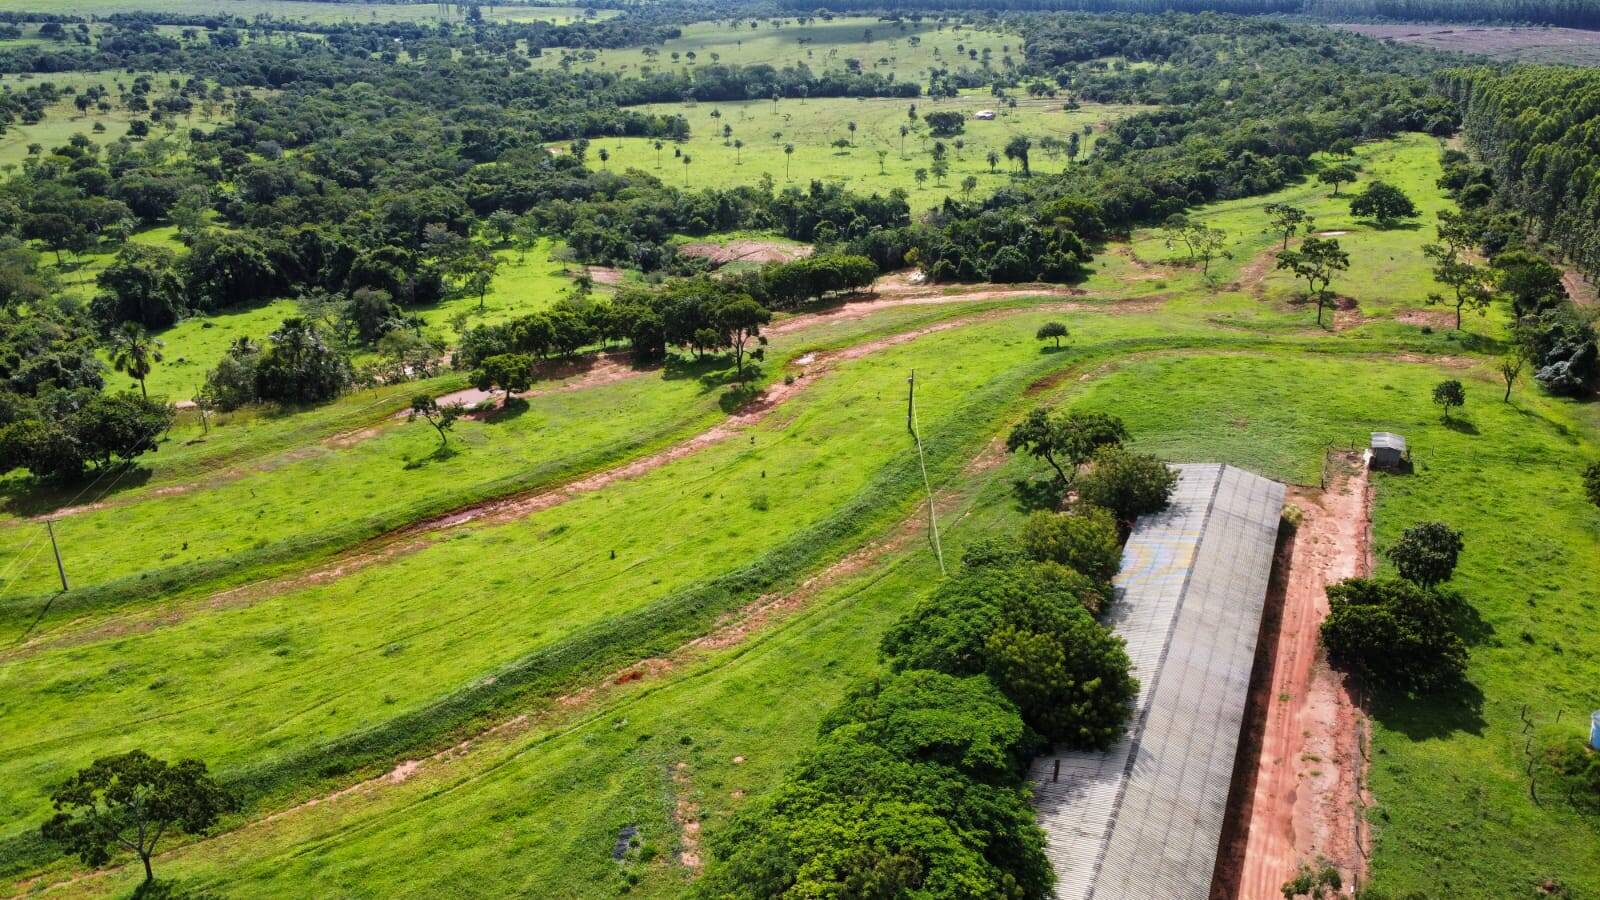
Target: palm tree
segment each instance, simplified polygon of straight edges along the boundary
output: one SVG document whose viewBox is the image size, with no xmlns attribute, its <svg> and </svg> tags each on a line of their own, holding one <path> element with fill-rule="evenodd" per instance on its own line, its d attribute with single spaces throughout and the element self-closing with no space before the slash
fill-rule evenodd
<svg viewBox="0 0 1600 900">
<path fill-rule="evenodd" d="M 786 156 L 786 180 L 789 180 L 790 174 L 790 163 L 795 149 L 793 143 L 786 143 L 784 146 L 784 152 Z"/>
<path fill-rule="evenodd" d="M 653 146 L 656 153 L 656 167 L 658 170 L 661 166 L 661 162 L 660 155 L 664 145 L 661 140 L 658 139 L 654 141 Z"/>
<path fill-rule="evenodd" d="M 857 128 L 857 124 L 854 120 L 847 123 L 847 129 L 849 133 L 849 139 L 852 144 Z"/>
<path fill-rule="evenodd" d="M 986 156 L 986 158 L 992 174 L 994 172 L 1000 159 L 999 153 L 991 147 Z"/>
<path fill-rule="evenodd" d="M 115 370 L 131 376 L 139 382 L 142 395 L 147 399 L 146 379 L 153 369 L 153 364 L 164 360 L 159 348 L 164 346 L 163 342 L 148 335 L 142 325 L 130 321 L 124 323 L 112 335 L 111 361 Z"/>
<path fill-rule="evenodd" d="M 905 155 L 905 139 L 909 133 L 909 126 L 902 124 L 899 128 L 901 143 L 900 151 L 903 159 Z"/>
<path fill-rule="evenodd" d="M 742 146 L 744 145 L 742 139 L 735 139 L 732 144 L 736 150 L 736 165 L 742 165 Z"/>
<path fill-rule="evenodd" d="M 684 168 L 685 178 L 685 184 L 687 187 L 689 183 L 688 176 L 689 166 L 692 161 L 690 154 L 683 154 L 681 157 L 681 161 Z"/>
<path fill-rule="evenodd" d="M 606 164 L 610 157 L 609 151 L 605 148 L 601 148 L 598 152 L 598 157 L 602 163 L 602 169 L 606 168 Z"/>
</svg>

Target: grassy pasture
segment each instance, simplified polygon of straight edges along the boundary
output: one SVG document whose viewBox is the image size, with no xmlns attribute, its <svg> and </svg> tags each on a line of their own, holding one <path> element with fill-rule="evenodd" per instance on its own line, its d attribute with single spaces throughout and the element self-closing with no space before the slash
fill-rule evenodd
<svg viewBox="0 0 1600 900">
<path fill-rule="evenodd" d="M 533 60 L 535 67 L 572 67 L 638 75 L 642 71 L 671 72 L 697 65 L 804 65 L 817 72 L 846 69 L 848 60 L 856 60 L 863 71 L 880 73 L 898 80 L 925 83 L 928 70 L 935 67 L 956 71 L 982 68 L 983 50 L 989 50 L 991 66 L 999 69 L 1008 53 L 1018 63 L 1022 57 L 1021 36 L 930 22 L 892 24 L 869 17 L 841 17 L 828 21 L 815 20 L 809 25 L 801 25 L 791 18 L 775 29 L 766 18 L 751 29 L 749 20 L 692 23 L 684 27 L 682 36 L 650 49 L 634 48 L 591 50 L 547 50 Z M 978 51 L 979 59 L 970 58 L 969 51 Z"/>
<path fill-rule="evenodd" d="M 1431 265 L 1421 252 L 1422 245 L 1438 240 L 1434 228 L 1439 212 L 1452 207 L 1434 185 L 1441 173 L 1438 141 L 1422 135 L 1410 135 L 1391 142 L 1361 145 L 1356 158 L 1362 169 L 1358 183 L 1342 186 L 1340 197 L 1333 197 L 1328 187 L 1312 180 L 1270 195 L 1212 204 L 1189 213 L 1191 219 L 1228 232 L 1231 258 L 1214 261 L 1211 272 L 1220 284 L 1245 278 L 1258 279 L 1262 297 L 1282 305 L 1305 291 L 1287 272 L 1276 272 L 1271 255 L 1282 242 L 1266 232 L 1264 206 L 1277 201 L 1303 207 L 1315 217 L 1316 233 L 1333 235 L 1350 256 L 1351 269 L 1334 280 L 1333 292 L 1357 300 L 1362 315 L 1386 315 L 1405 310 L 1428 310 L 1427 295 L 1438 290 L 1431 277 Z M 1416 220 L 1384 230 L 1349 213 L 1348 197 L 1376 178 L 1400 187 L 1413 199 L 1422 214 Z M 1158 263 L 1180 262 L 1184 250 L 1167 248 L 1158 229 L 1138 232 L 1132 250 L 1141 260 Z M 1483 332 L 1484 324 L 1469 313 L 1467 328 Z M 1492 324 L 1504 322 L 1503 311 L 1497 311 Z M 1433 306 L 1431 311 L 1442 314 L 1449 307 Z"/>
<path fill-rule="evenodd" d="M 250 19 L 263 15 L 275 18 L 329 24 L 344 22 L 367 24 L 383 22 L 464 21 L 464 12 L 454 4 L 420 3 L 317 2 L 311 0 L 224 0 L 206 9 L 206 13 L 229 15 Z M 85 16 L 108 16 L 120 13 L 151 12 L 170 14 L 194 14 L 197 8 L 191 0 L 70 0 L 0 0 L 0 12 L 61 12 Z M 583 20 L 583 8 L 574 6 L 531 6 L 482 4 L 481 9 L 486 20 L 511 22 L 546 21 L 562 24 Z M 617 14 L 608 10 L 596 13 L 602 18 Z"/>
<path fill-rule="evenodd" d="M 2 799 L 9 821 L 25 820 L 50 772 L 72 764 L 85 750 L 149 744 L 201 755 L 230 770 L 415 712 L 443 690 L 470 684 L 529 651 L 552 647 L 608 619 L 635 615 L 655 601 L 758 558 L 850 502 L 889 463 L 906 464 L 902 388 L 906 370 L 915 367 L 926 384 L 919 398 L 923 427 L 934 433 L 958 401 L 1004 372 L 1037 371 L 1053 362 L 1033 345 L 1038 315 L 943 332 L 851 362 L 752 430 L 644 475 L 506 525 L 457 528 L 418 552 L 327 582 L 246 603 L 152 610 L 147 625 L 128 618 L 91 642 L 40 650 L 5 664 L 8 682 L 35 687 L 7 696 L 4 714 L 18 724 L 0 756 L 16 766 L 1 782 L 19 788 Z M 373 500 L 365 494 L 329 505 L 342 511 Z M 392 484 L 396 475 L 374 471 L 372 483 Z M 874 503 L 897 502 L 875 490 L 865 495 Z M 1107 329 L 1126 328 L 1119 317 L 1105 317 Z"/>
<path fill-rule="evenodd" d="M 36 143 L 48 149 L 66 144 L 73 135 L 83 134 L 101 146 L 126 135 L 130 121 L 137 116 L 116 103 L 111 111 L 103 113 L 95 110 L 79 114 L 70 96 L 47 108 L 45 116 L 40 122 L 30 125 L 18 123 L 8 127 L 0 137 L 0 167 L 21 163 L 27 156 L 28 145 Z M 147 75 L 162 86 L 173 74 L 160 72 L 132 73 L 111 71 L 107 72 L 67 72 L 31 75 L 8 74 L 0 78 L 0 85 L 16 90 L 48 81 L 62 87 L 71 86 L 81 90 L 93 85 L 105 86 L 115 98 L 118 84 L 129 85 L 140 75 Z M 192 115 L 178 120 L 180 130 L 211 125 L 215 120 L 207 119 L 197 105 Z M 163 135 L 163 128 L 152 127 L 152 138 Z M 101 133 L 92 130 L 97 121 L 106 128 Z"/>
<path fill-rule="evenodd" d="M 1560 621 L 1583 614 L 1583 592 L 1562 553 L 1597 559 L 1600 516 L 1583 506 L 1568 476 L 1575 461 L 1596 450 L 1592 431 L 1573 420 L 1571 407 L 1523 392 L 1506 406 L 1481 372 L 1470 375 L 1467 418 L 1476 432 L 1441 425 L 1425 395 L 1434 382 L 1459 371 L 1359 355 L 1294 353 L 1267 348 L 1245 352 L 1174 351 L 1124 358 L 1085 381 L 1069 379 L 1055 399 L 1123 415 L 1143 446 L 1174 459 L 1227 461 L 1293 481 L 1315 480 L 1326 444 L 1378 425 L 1405 429 L 1424 464 L 1414 476 L 1380 478 L 1376 522 L 1380 544 L 1420 517 L 1444 518 L 1466 528 L 1470 544 L 1459 583 L 1493 631 L 1473 649 L 1473 674 L 1488 702 L 1423 714 L 1407 704 L 1378 706 L 1373 778 L 1378 795 L 1375 882 L 1394 891 L 1439 886 L 1438 854 L 1457 852 L 1447 883 L 1453 897 L 1514 897 L 1537 877 L 1557 877 L 1578 896 L 1600 887 L 1592 856 L 1596 825 L 1552 804 L 1535 809 L 1519 782 L 1519 703 L 1545 700 L 1568 708 L 1594 703 L 1595 663 L 1588 657 L 1552 678 L 1547 641 L 1568 639 Z M 602 896 L 627 885 L 641 896 L 678 896 L 690 877 L 676 859 L 683 846 L 674 813 L 680 799 L 693 804 L 704 835 L 714 833 L 732 810 L 770 786 L 809 744 L 817 717 L 852 679 L 871 671 L 880 632 L 928 590 L 938 575 L 925 545 L 915 541 L 900 553 L 827 589 L 796 615 L 728 650 L 694 656 L 657 678 L 607 689 L 596 703 L 490 739 L 460 759 L 430 763 L 403 785 L 385 784 L 183 852 L 167 864 L 173 875 L 224 891 L 254 894 L 312 881 L 340 891 L 420 895 L 452 885 L 464 870 L 498 884 L 521 884 L 564 896 Z M 1008 484 L 1030 465 L 1013 461 L 966 484 L 968 502 L 945 516 L 947 554 L 973 537 L 1000 534 L 1019 520 Z M 607 852 L 623 825 L 638 825 L 645 858 L 614 863 Z M 1487 482 L 1535 502 L 1531 514 L 1486 501 Z M 1488 548 L 1506 543 L 1533 551 L 1530 566 L 1500 562 Z M 1539 646 L 1497 636 L 1523 626 L 1537 629 Z M 111 883 L 78 885 L 95 893 L 127 885 L 131 870 Z M 1542 588 L 1539 609 L 1524 602 L 1529 582 Z M 1550 539 L 1563 552 L 1537 552 Z"/>
<path fill-rule="evenodd" d="M 964 176 L 978 178 L 977 194 L 987 194 L 1010 182 L 1013 167 L 1004 157 L 992 172 L 984 157 L 991 149 L 999 153 L 1014 134 L 1064 139 L 1078 132 L 1086 154 L 1098 135 L 1082 133 L 1085 126 L 1093 127 L 1128 114 L 1133 107 L 1087 105 L 1077 111 L 1063 111 L 1061 100 L 1019 99 L 1015 111 L 981 93 L 937 101 L 853 98 L 739 102 L 653 105 L 643 109 L 684 115 L 690 122 L 692 138 L 681 144 L 667 142 L 658 155 L 651 140 L 642 138 L 599 138 L 590 142 L 589 165 L 598 165 L 597 151 L 609 151 L 608 167 L 649 171 L 668 183 L 698 187 L 755 184 L 769 176 L 778 188 L 790 185 L 804 187 L 813 179 L 842 183 L 854 190 L 883 193 L 895 187 L 907 190 L 914 210 L 933 208 L 947 196 L 959 196 Z M 968 116 L 964 133 L 953 138 L 933 139 L 919 116 L 939 110 L 957 110 Z M 931 176 L 931 151 L 936 140 L 947 145 L 951 170 L 942 186 Z M 1064 154 L 1053 159 L 1036 146 L 1030 157 L 1036 171 L 1056 171 L 1068 165 Z M 996 109 L 997 119 L 976 121 L 970 115 L 982 109 Z M 903 123 L 914 128 L 902 146 L 899 128 Z M 908 117 L 908 106 L 915 101 L 919 117 L 915 122 Z M 913 175 L 918 168 L 930 170 L 920 185 Z M 847 149 L 832 146 L 839 138 L 853 141 Z M 679 153 L 690 156 L 691 164 L 683 167 Z M 966 145 L 958 153 L 953 144 L 958 138 Z M 724 125 L 733 130 L 730 139 L 722 135 Z M 732 139 L 743 140 L 743 148 L 732 147 Z M 783 152 L 792 143 L 792 157 Z"/>
<path fill-rule="evenodd" d="M 193 753 L 268 795 L 267 808 L 388 768 L 476 723 L 502 720 L 519 698 L 556 693 L 636 659 L 666 656 L 745 598 L 796 582 L 911 513 L 921 485 L 903 435 L 904 372 L 914 366 L 934 482 L 961 490 L 957 510 L 943 517 L 948 559 L 968 540 L 1012 528 L 1020 515 L 1008 488 L 1027 462 L 963 476 L 961 468 L 1007 418 L 1032 403 L 1058 400 L 1122 415 L 1142 447 L 1172 459 L 1228 461 L 1290 482 L 1316 483 L 1327 446 L 1352 444 L 1379 427 L 1407 434 L 1419 463 L 1415 475 L 1378 477 L 1374 529 L 1380 548 L 1414 521 L 1439 518 L 1465 530 L 1468 547 L 1456 582 L 1481 621 L 1471 649 L 1470 689 L 1439 699 L 1377 698 L 1372 763 L 1375 887 L 1477 898 L 1524 896 L 1550 877 L 1579 897 L 1600 893 L 1599 822 L 1552 797 L 1535 807 L 1522 777 L 1522 704 L 1544 728 L 1599 706 L 1597 661 L 1582 630 L 1600 600 L 1589 576 L 1600 563 L 1600 516 L 1578 496 L 1579 464 L 1600 455 L 1600 412 L 1520 387 L 1508 405 L 1473 342 L 1392 320 L 1434 290 L 1419 252 L 1436 210 L 1437 143 L 1421 137 L 1361 149 L 1366 172 L 1400 183 L 1426 211 L 1421 228 L 1379 232 L 1345 217 L 1319 184 L 1210 207 L 1194 216 L 1231 232 L 1234 252 L 1211 289 L 1148 234 L 1098 257 L 1089 290 L 1167 300 L 1158 310 L 1053 313 L 1036 309 L 973 322 L 845 363 L 744 435 L 512 524 L 463 526 L 414 553 L 323 583 L 234 603 L 153 591 L 145 602 L 78 618 L 71 606 L 42 624 L 62 644 L 1 656 L 0 806 L 7 848 L 41 815 L 43 787 L 95 754 L 138 745 L 167 757 Z M 233 896 L 280 894 L 312 884 L 326 894 L 415 896 L 515 888 L 549 896 L 679 896 L 689 880 L 674 810 L 685 799 L 710 835 L 809 746 L 816 720 L 851 679 L 871 670 L 878 634 L 937 582 L 926 547 L 914 540 L 733 647 L 688 652 L 654 677 L 607 687 L 585 706 L 515 705 L 541 715 L 398 783 L 387 782 L 180 850 L 158 865 L 167 873 Z M 228 541 L 320 527 L 397 495 L 414 502 L 564 459 L 584 469 L 615 435 L 716 416 L 699 385 L 650 379 L 554 397 L 511 420 L 463 426 L 458 456 L 404 469 L 434 444 L 424 425 L 400 426 L 337 453 L 316 449 L 321 436 L 381 421 L 412 385 L 291 416 L 242 416 L 204 444 L 168 444 L 120 515 L 86 514 L 100 533 L 74 536 L 110 558 L 171 521 L 228 521 Z M 1352 254 L 1352 272 L 1335 285 L 1372 320 L 1340 332 L 1318 331 L 1276 274 L 1255 285 L 1248 267 L 1271 248 L 1260 207 L 1274 199 L 1307 205 Z M 954 306 L 893 308 L 774 343 L 771 378 L 796 355 L 975 312 Z M 272 503 L 219 483 L 191 496 L 157 491 L 213 467 L 261 465 L 254 488 L 278 492 Z M 1455 427 L 1442 425 L 1427 393 L 1447 376 L 1466 381 L 1469 400 Z M 1032 333 L 1053 318 L 1074 332 L 1067 353 L 1041 353 Z M 637 824 L 646 853 L 619 864 L 609 857 L 620 827 Z M 134 872 L 73 882 L 68 893 L 125 893 Z M 1048 392 L 1025 399 L 1025 388 L 1059 372 Z M 1499 334 L 1501 310 L 1468 330 Z M 278 517 L 259 525 L 253 503 Z"/>
</svg>

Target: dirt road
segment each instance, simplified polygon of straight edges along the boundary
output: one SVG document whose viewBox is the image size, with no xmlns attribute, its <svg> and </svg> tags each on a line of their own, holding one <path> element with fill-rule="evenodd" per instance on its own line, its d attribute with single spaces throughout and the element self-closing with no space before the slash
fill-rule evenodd
<svg viewBox="0 0 1600 900">
<path fill-rule="evenodd" d="M 1358 454 L 1339 454 L 1330 461 L 1331 476 L 1327 490 L 1293 488 L 1290 501 L 1304 513 L 1300 527 L 1279 551 L 1247 717 L 1247 734 L 1241 750 L 1212 893 L 1213 900 L 1276 900 L 1301 863 L 1324 859 L 1339 868 L 1347 887 L 1365 873 L 1363 821 L 1358 813 L 1366 768 L 1361 745 L 1366 724 L 1341 675 L 1329 667 L 1321 651 L 1317 631 L 1328 610 L 1326 586 L 1371 571 L 1370 494 L 1366 467 Z"/>
</svg>

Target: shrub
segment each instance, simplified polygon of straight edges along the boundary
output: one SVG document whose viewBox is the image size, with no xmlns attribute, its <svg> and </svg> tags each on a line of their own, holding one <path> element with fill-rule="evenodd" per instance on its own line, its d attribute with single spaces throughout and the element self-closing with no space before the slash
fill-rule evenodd
<svg viewBox="0 0 1600 900">
<path fill-rule="evenodd" d="M 1100 582 L 1110 582 L 1120 567 L 1121 549 L 1116 523 L 1109 511 L 1095 507 L 1083 507 L 1070 515 L 1036 512 L 1027 521 L 1022 529 L 1021 542 L 1027 555 L 1038 562 L 1054 562 L 1072 569 Z"/>
<path fill-rule="evenodd" d="M 1423 587 L 1432 587 L 1451 578 L 1463 547 L 1462 534 L 1443 523 L 1425 522 L 1408 528 L 1387 554 L 1403 578 Z"/>
<path fill-rule="evenodd" d="M 1330 612 L 1321 627 L 1322 640 L 1335 661 L 1364 671 L 1382 685 L 1408 691 L 1427 691 L 1449 685 L 1463 676 L 1466 660 L 1466 648 L 1453 623 L 1451 606 L 1458 601 L 1406 581 L 1388 578 L 1352 578 L 1329 588 Z"/>
<path fill-rule="evenodd" d="M 1130 525 L 1140 516 L 1165 509 L 1177 484 L 1177 472 L 1152 455 L 1135 453 L 1114 446 L 1103 448 L 1095 453 L 1091 470 L 1078 479 L 1079 501 L 1110 510 L 1124 524 Z"/>
</svg>

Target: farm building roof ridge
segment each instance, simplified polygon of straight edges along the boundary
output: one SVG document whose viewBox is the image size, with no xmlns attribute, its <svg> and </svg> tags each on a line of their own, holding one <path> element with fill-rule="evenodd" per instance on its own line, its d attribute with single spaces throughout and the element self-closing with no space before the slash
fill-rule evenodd
<svg viewBox="0 0 1600 900">
<path fill-rule="evenodd" d="M 1228 465 L 1179 465 L 1180 482 L 1169 510 L 1140 519 L 1125 548 L 1109 623 L 1123 639 L 1141 685 L 1129 731 L 1109 752 L 1063 752 L 1036 759 L 1031 773 L 1040 823 L 1047 833 L 1047 853 L 1058 875 L 1057 897 L 1067 900 L 1131 900 L 1152 897 L 1203 900 L 1208 897 L 1230 786 L 1285 491 L 1280 484 Z"/>
</svg>

